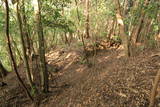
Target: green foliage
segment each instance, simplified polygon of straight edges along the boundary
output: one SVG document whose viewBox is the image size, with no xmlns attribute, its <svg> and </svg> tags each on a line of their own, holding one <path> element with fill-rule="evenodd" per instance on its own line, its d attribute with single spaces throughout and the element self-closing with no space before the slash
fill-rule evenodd
<svg viewBox="0 0 160 107">
<path fill-rule="evenodd" d="M 112 39 L 116 42 L 119 43 L 121 43 L 122 42 L 120 36 L 118 35 L 114 35 Z"/>
<path fill-rule="evenodd" d="M 83 0 L 77 0 L 77 6 L 74 0 L 42 0 L 42 11 L 41 9 L 42 17 L 42 22 L 44 30 L 44 34 L 46 39 L 47 46 L 55 44 L 61 45 L 63 46 L 62 40 L 61 36 L 65 33 L 75 33 L 79 30 L 80 34 L 82 34 L 85 29 L 86 20 L 85 11 L 86 8 Z M 115 9 L 114 0 L 90 0 L 89 16 L 90 32 L 91 36 L 96 37 L 103 38 L 107 37 L 107 35 L 111 26 L 109 22 L 110 22 L 116 19 L 115 15 L 116 13 Z M 154 42 L 152 42 L 153 35 L 159 30 L 159 24 L 157 16 L 158 13 L 160 13 L 159 7 L 160 3 L 158 1 L 156 2 L 150 1 L 149 5 L 145 6 L 144 0 L 137 0 L 139 1 L 134 1 L 132 2 L 137 2 L 138 6 L 133 6 L 130 10 L 126 16 L 124 16 L 124 22 L 127 27 L 126 32 L 126 34 L 128 34 L 130 30 L 130 29 L 139 24 L 139 21 L 141 16 L 144 11 L 145 15 L 144 23 L 146 19 L 152 20 L 152 24 L 151 26 L 153 29 L 151 33 L 147 34 L 146 38 L 151 40 L 150 43 L 154 45 Z M 23 11 L 26 16 L 27 22 L 27 28 L 34 45 L 37 44 L 37 37 L 34 13 L 34 9 L 32 4 L 32 0 L 26 0 L 25 3 L 25 12 L 21 7 L 21 14 Z M 0 8 L 0 36 L 0 50 L 2 50 L 0 53 L 0 58 L 3 62 L 5 66 L 9 67 L 9 62 L 7 52 L 5 47 L 6 43 L 3 35 L 4 35 L 5 31 L 4 30 L 5 18 L 4 9 L 2 5 Z M 21 46 L 20 38 L 19 29 L 16 17 L 16 12 L 14 6 L 10 4 L 10 32 L 12 39 L 16 42 L 18 50 L 22 51 Z M 113 40 L 119 42 L 121 42 L 119 34 L 115 34 L 115 36 L 113 36 Z M 13 47 L 17 61 L 19 61 L 18 55 L 15 49 Z M 124 0 L 120 0 L 120 2 L 122 10 L 124 9 L 123 4 Z M 80 41 L 79 43 L 78 41 L 77 46 L 82 47 L 83 45 Z M 118 32 L 118 28 L 116 28 L 114 32 Z M 11 45 L 14 47 L 14 44 Z"/>
<path fill-rule="evenodd" d="M 0 54 L 0 59 L 5 67 L 6 68 L 10 71 L 11 69 L 8 55 L 6 47 L 5 40 L 3 37 L 4 34 L 0 33 L 1 37 L 0 35 L 0 51 L 1 49 Z"/>
<path fill-rule="evenodd" d="M 50 2 L 47 1 L 43 3 L 42 17 L 42 21 L 45 27 L 49 27 L 54 29 L 56 29 L 54 28 L 59 29 L 64 32 L 73 32 L 74 24 L 72 21 L 62 14 L 64 11 L 64 9 L 68 8 L 67 5 L 67 3 L 71 3 L 70 2 L 69 0 L 63 1 L 65 0 L 61 0 L 57 2 L 56 1 L 52 2 L 54 1 L 48 1 Z M 52 4 L 54 5 L 51 5 Z"/>
<path fill-rule="evenodd" d="M 33 86 L 31 89 L 31 95 L 34 96 L 36 95 L 36 86 Z"/>
<path fill-rule="evenodd" d="M 159 11 L 160 13 L 159 7 L 160 3 L 158 1 L 156 2 L 152 2 L 145 8 L 145 12 L 148 17 L 152 18 L 156 18 L 157 16 L 157 12 Z"/>
<path fill-rule="evenodd" d="M 2 7 L 0 7 L 0 32 L 2 32 L 4 28 L 4 22 L 5 24 L 4 19 L 4 15 Z"/>
<path fill-rule="evenodd" d="M 149 40 L 148 41 L 148 47 L 151 48 L 155 48 L 157 44 L 157 42 L 155 40 L 151 39 Z"/>
<path fill-rule="evenodd" d="M 77 44 L 80 48 L 81 46 L 82 48 L 83 44 L 82 42 L 78 42 Z"/>
</svg>

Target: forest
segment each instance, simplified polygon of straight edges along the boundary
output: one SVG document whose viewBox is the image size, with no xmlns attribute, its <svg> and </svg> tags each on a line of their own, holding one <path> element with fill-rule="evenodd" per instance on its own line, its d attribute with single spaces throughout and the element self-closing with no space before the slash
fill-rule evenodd
<svg viewBox="0 0 160 107">
<path fill-rule="evenodd" d="M 0 0 L 0 107 L 160 107 L 160 0 Z"/>
</svg>

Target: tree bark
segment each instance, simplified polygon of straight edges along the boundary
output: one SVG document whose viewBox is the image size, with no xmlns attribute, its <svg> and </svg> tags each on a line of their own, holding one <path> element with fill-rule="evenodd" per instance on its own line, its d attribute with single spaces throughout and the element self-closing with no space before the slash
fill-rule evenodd
<svg viewBox="0 0 160 107">
<path fill-rule="evenodd" d="M 125 51 L 125 54 L 127 57 L 130 56 L 129 47 L 128 35 L 125 33 L 125 26 L 123 20 L 121 9 L 120 5 L 119 0 L 115 0 L 115 5 L 117 6 L 116 10 L 117 10 L 116 16 L 117 20 L 118 25 L 119 23 L 120 32 L 122 43 L 124 47 Z"/>
<path fill-rule="evenodd" d="M 28 53 L 26 53 L 29 58 L 31 57 L 31 53 L 33 53 L 33 46 L 31 42 L 31 38 L 29 34 L 29 27 L 27 26 L 29 26 L 27 22 L 25 8 L 25 2 L 26 1 L 22 0 L 22 20 L 23 26 L 24 36 L 26 51 Z"/>
<path fill-rule="evenodd" d="M 78 22 L 77 31 L 78 40 L 79 39 L 81 39 L 81 36 L 79 28 L 80 24 L 80 19 L 81 21 L 80 17 L 78 5 L 78 1 L 76 0 L 75 1 L 76 9 Z"/>
<path fill-rule="evenodd" d="M 29 83 L 32 88 L 34 87 L 33 82 L 31 76 L 31 74 L 28 60 L 27 53 L 26 54 L 27 50 L 25 44 L 24 35 L 22 23 L 22 19 L 20 14 L 19 5 L 19 1 L 17 1 L 17 8 L 16 6 L 17 10 L 17 17 L 19 25 L 20 33 L 21 42 L 22 46 L 23 55 L 24 63 L 24 70 L 26 70 L 27 76 Z"/>
<path fill-rule="evenodd" d="M 142 10 L 141 8 L 141 15 L 137 26 L 134 27 L 131 35 L 131 41 L 133 44 L 134 46 L 138 40 L 140 32 L 141 32 L 143 25 L 146 14 L 145 16 L 145 10 Z M 150 0 L 145 0 L 144 2 L 144 6 L 148 6 Z"/>
<path fill-rule="evenodd" d="M 135 26 L 135 30 L 133 30 L 133 34 L 131 36 L 132 38 L 131 39 L 134 44 L 136 44 L 137 40 L 142 28 L 143 22 L 145 15 L 143 11 L 142 14 L 140 18 L 138 26 Z"/>
<path fill-rule="evenodd" d="M 110 40 L 113 33 L 116 22 L 116 21 L 117 20 L 113 19 L 112 25 L 107 37 L 108 39 L 109 40 Z"/>
<path fill-rule="evenodd" d="M 18 72 L 16 61 L 15 61 L 11 47 L 11 45 L 9 33 L 9 7 L 8 0 L 5 0 L 6 11 L 6 15 L 5 19 L 6 19 L 5 29 L 6 35 L 5 33 L 6 36 L 6 40 L 8 41 L 6 41 L 8 46 L 8 50 L 10 57 L 13 67 L 14 70 L 20 83 L 24 89 L 30 99 L 33 101 L 33 99 L 30 93 L 25 85 L 23 81 L 20 77 L 19 73 Z"/>
<path fill-rule="evenodd" d="M 45 60 L 45 46 L 44 42 L 45 43 L 44 41 L 43 28 L 41 20 L 41 1 L 39 0 L 34 0 L 35 6 L 34 4 L 35 8 L 34 6 L 35 12 L 35 18 L 36 22 L 37 26 L 36 24 L 38 36 L 39 49 L 40 61 L 40 65 L 41 79 L 41 83 L 43 92 L 48 92 L 49 86 L 48 74 L 46 65 Z"/>
<path fill-rule="evenodd" d="M 85 37 L 88 38 L 90 37 L 90 33 L 89 32 L 90 28 L 89 23 L 89 0 L 86 0 L 86 21 L 85 25 L 86 25 L 85 33 Z"/>
</svg>

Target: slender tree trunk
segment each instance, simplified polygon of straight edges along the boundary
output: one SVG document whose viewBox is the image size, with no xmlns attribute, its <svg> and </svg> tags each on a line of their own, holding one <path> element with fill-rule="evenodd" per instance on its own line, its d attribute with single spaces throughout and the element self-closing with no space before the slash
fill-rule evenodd
<svg viewBox="0 0 160 107">
<path fill-rule="evenodd" d="M 86 0 L 86 21 L 85 28 L 86 26 L 85 31 L 85 37 L 88 38 L 90 37 L 90 33 L 89 32 L 90 28 L 89 23 L 89 0 Z"/>
<path fill-rule="evenodd" d="M 27 52 L 26 49 L 24 37 L 24 34 L 22 26 L 22 20 L 20 19 L 22 19 L 20 14 L 19 5 L 19 1 L 17 1 L 17 8 L 16 6 L 17 10 L 17 17 L 19 25 L 20 33 L 21 42 L 22 46 L 23 53 L 24 63 L 24 70 L 28 71 L 25 73 L 27 73 L 27 77 L 30 85 L 33 89 L 33 81 L 32 81 L 30 69 L 28 59 L 26 52 Z"/>
<path fill-rule="evenodd" d="M 33 45 L 31 43 L 31 38 L 29 34 L 29 27 L 27 26 L 29 26 L 27 22 L 26 16 L 25 13 L 26 15 L 25 8 L 25 2 L 26 1 L 22 0 L 22 15 L 23 29 L 24 33 L 25 37 L 24 36 L 26 50 L 27 53 L 26 53 L 29 58 L 31 57 L 31 53 L 33 53 Z"/>
<path fill-rule="evenodd" d="M 147 35 L 151 33 L 149 32 L 153 32 L 152 26 L 153 20 L 148 18 L 147 17 L 144 21 L 144 22 L 140 35 L 138 39 L 138 42 L 142 43 L 140 42 L 143 42 L 146 46 L 148 43 Z"/>
<path fill-rule="evenodd" d="M 69 45 L 68 37 L 67 36 L 67 32 L 65 31 L 63 35 L 64 36 L 65 44 L 68 44 Z M 63 0 L 62 7 L 62 14 L 64 17 L 64 0 Z"/>
<path fill-rule="evenodd" d="M 46 65 L 45 60 L 45 48 L 43 30 L 41 19 L 41 1 L 39 0 L 34 0 L 35 5 L 34 10 L 35 8 L 35 13 L 36 17 L 35 17 L 38 35 L 39 50 L 40 58 L 40 65 L 41 79 L 41 83 L 43 92 L 48 92 L 49 85 L 48 80 L 49 82 L 48 78 L 48 74 Z"/>
<path fill-rule="evenodd" d="M 88 64 L 89 64 L 89 60 L 87 55 L 87 51 L 86 46 L 84 40 L 84 35 L 82 33 L 81 38 L 83 46 L 84 53 L 84 57 Z"/>
<path fill-rule="evenodd" d="M 141 16 L 139 20 L 138 25 L 134 27 L 131 35 L 131 42 L 134 44 L 136 44 L 137 40 L 138 42 L 139 35 L 142 29 L 145 17 L 145 11 L 141 9 Z M 145 0 L 144 2 L 144 6 L 147 6 L 148 5 L 150 0 Z"/>
<path fill-rule="evenodd" d="M 114 32 L 113 30 L 113 35 L 116 35 L 117 25 L 117 21 L 115 21 Z"/>
<path fill-rule="evenodd" d="M 119 24 L 121 39 L 122 39 L 122 43 L 124 47 L 125 51 L 125 55 L 128 56 L 130 56 L 129 47 L 128 35 L 125 33 L 125 26 L 123 20 L 121 9 L 120 5 L 119 0 L 115 0 L 115 4 L 117 7 L 117 14 L 116 12 L 117 23 Z"/>
<path fill-rule="evenodd" d="M 116 21 L 117 20 L 113 19 L 113 22 L 110 30 L 108 36 L 108 40 L 112 39 L 111 38 L 112 33 L 113 34 L 115 23 L 116 25 Z"/>
<path fill-rule="evenodd" d="M 76 8 L 77 15 L 78 21 L 80 21 L 80 17 L 79 13 L 78 4 L 77 0 L 75 0 Z"/>
<path fill-rule="evenodd" d="M 6 12 L 6 23 L 5 27 L 6 33 L 6 37 L 7 41 L 6 41 L 8 46 L 8 50 L 10 57 L 10 58 L 12 62 L 13 68 L 15 72 L 20 83 L 26 92 L 29 98 L 33 101 L 33 99 L 30 93 L 24 83 L 22 79 L 21 79 L 17 69 L 17 65 L 15 60 L 14 59 L 13 53 L 11 47 L 10 39 L 9 32 L 9 9 L 8 0 L 5 0 Z"/>
<path fill-rule="evenodd" d="M 129 13 L 132 6 L 133 8 L 133 0 L 126 0 L 125 3 L 123 13 L 125 19 L 129 19 Z M 125 25 L 125 32 L 128 32 L 129 34 L 129 26 L 130 28 L 129 24 L 130 23 L 126 24 Z"/>
<path fill-rule="evenodd" d="M 66 32 L 64 32 L 65 43 L 69 45 L 68 37 L 67 36 Z"/>
<path fill-rule="evenodd" d="M 24 38 L 26 50 L 26 54 L 27 56 L 28 62 L 30 69 L 29 68 L 30 72 L 30 73 L 32 81 L 32 86 L 33 84 L 35 88 L 34 88 L 37 94 L 38 90 L 37 92 L 36 82 L 33 80 L 37 77 L 33 77 L 36 75 L 33 75 L 35 71 L 33 70 L 34 66 L 32 61 L 32 57 L 35 53 L 36 54 L 33 47 L 33 43 L 31 37 L 29 27 L 29 23 L 28 25 L 27 20 L 25 8 L 25 0 L 22 0 L 22 6 L 21 4 L 22 10 L 22 20 L 23 26 L 22 26 L 24 33 L 23 31 L 24 37 L 23 35 Z"/>
<path fill-rule="evenodd" d="M 145 16 L 144 12 L 143 12 L 140 18 L 138 26 L 135 26 L 136 31 L 135 29 L 133 33 L 131 36 L 132 38 L 131 39 L 134 44 L 136 44 L 137 40 L 142 28 L 144 17 Z"/>
<path fill-rule="evenodd" d="M 78 4 L 77 0 L 75 0 L 76 9 L 78 22 L 77 31 L 78 40 L 79 39 L 81 39 L 81 36 L 79 28 L 80 24 L 80 18 L 79 11 Z"/>
<path fill-rule="evenodd" d="M 81 34 L 79 27 L 80 25 L 80 18 L 79 11 L 78 4 L 77 0 L 75 0 L 76 7 L 77 15 L 78 22 L 78 26 L 77 29 L 78 27 L 77 34 L 79 39 L 81 39 L 83 46 L 84 53 L 85 55 L 84 54 L 85 59 L 87 62 L 88 64 L 89 62 L 89 60 L 88 60 L 86 47 L 84 39 L 85 35 L 87 35 L 87 33 L 86 33 L 88 29 L 88 38 L 89 36 L 89 27 L 86 23 L 86 30 L 85 32 Z M 86 1 L 86 11 L 88 11 L 88 19 L 87 18 L 87 13 L 86 16 L 86 22 L 88 20 L 89 21 L 89 10 L 87 10 L 88 7 L 89 9 L 88 5 L 89 7 L 89 1 L 87 0 Z M 88 24 L 89 24 L 89 23 L 88 22 Z"/>
</svg>

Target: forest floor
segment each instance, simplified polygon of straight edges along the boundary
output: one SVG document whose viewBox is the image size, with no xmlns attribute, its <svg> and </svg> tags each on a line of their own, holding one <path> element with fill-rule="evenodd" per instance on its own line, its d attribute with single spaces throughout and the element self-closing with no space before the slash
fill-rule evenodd
<svg viewBox="0 0 160 107">
<path fill-rule="evenodd" d="M 41 100 L 40 107 L 146 107 L 149 103 L 149 98 L 153 83 L 154 78 L 157 72 L 160 68 L 160 51 L 151 49 L 149 50 L 145 50 L 136 56 L 135 57 L 127 58 L 124 56 L 121 49 L 109 48 L 102 50 L 98 51 L 95 56 L 90 56 L 89 59 L 90 64 L 86 64 L 82 56 L 82 50 L 74 48 L 58 48 L 52 50 L 46 54 L 48 65 L 49 72 L 53 74 L 50 78 L 50 92 Z M 17 82 L 16 76 L 13 72 L 8 74 L 4 81 L 6 81 L 8 85 L 4 87 L 0 88 L 0 106 L 5 107 L 29 107 L 33 106 L 30 101 L 25 94 L 23 90 Z M 160 106 L 160 93 L 158 93 L 156 97 L 156 103 L 157 107 Z M 55 73 L 52 68 L 56 67 L 59 71 Z M 25 72 L 20 72 L 21 76 L 25 80 L 23 76 Z"/>
</svg>

